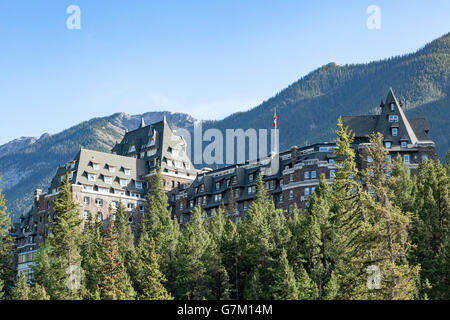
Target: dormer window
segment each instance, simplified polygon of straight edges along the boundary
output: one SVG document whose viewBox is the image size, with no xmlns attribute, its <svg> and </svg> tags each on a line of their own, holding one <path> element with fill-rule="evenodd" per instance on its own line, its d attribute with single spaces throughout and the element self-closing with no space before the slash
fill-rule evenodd
<svg viewBox="0 0 450 320">
<path fill-rule="evenodd" d="M 232 179 L 232 183 L 233 185 L 237 184 L 237 178 L 235 175 Z"/>
<path fill-rule="evenodd" d="M 96 175 L 94 174 L 88 174 L 88 180 L 91 181 L 96 181 Z"/>
<path fill-rule="evenodd" d="M 391 111 L 394 111 L 395 109 L 395 104 L 393 103 L 390 104 Z"/>
<path fill-rule="evenodd" d="M 220 182 L 216 182 L 216 190 L 220 189 Z"/>
<path fill-rule="evenodd" d="M 386 149 L 390 149 L 392 144 L 390 141 L 386 141 L 385 143 L 385 147 Z"/>
<path fill-rule="evenodd" d="M 129 169 L 124 169 L 125 176 L 126 175 L 131 175 L 131 170 Z"/>
<path fill-rule="evenodd" d="M 109 172 L 111 173 L 115 173 L 116 169 L 115 167 L 111 166 L 109 166 Z"/>
<path fill-rule="evenodd" d="M 142 182 L 137 182 L 136 180 L 135 185 L 136 185 L 136 189 L 143 189 L 143 185 Z"/>
<path fill-rule="evenodd" d="M 126 187 L 128 183 L 128 181 L 124 179 L 120 179 L 120 184 L 122 187 Z"/>
<path fill-rule="evenodd" d="M 304 174 L 304 179 L 307 180 L 308 180 L 310 176 L 309 175 L 309 171 L 306 171 Z"/>
<path fill-rule="evenodd" d="M 133 145 L 132 144 L 129 148 L 129 152 L 128 150 L 129 153 L 134 152 L 136 151 L 136 147 Z"/>
<path fill-rule="evenodd" d="M 254 176 L 255 175 L 251 174 L 249 176 L 249 182 L 253 182 Z"/>
<path fill-rule="evenodd" d="M 398 115 L 389 115 L 389 122 L 398 122 Z"/>
<path fill-rule="evenodd" d="M 200 187 L 200 192 L 204 192 L 205 191 L 205 187 L 203 183 Z"/>
<path fill-rule="evenodd" d="M 407 141 L 401 141 L 401 147 L 403 148 L 407 148 Z"/>
<path fill-rule="evenodd" d="M 398 136 L 398 128 L 392 128 L 392 136 Z"/>
<path fill-rule="evenodd" d="M 112 177 L 109 177 L 105 176 L 104 178 L 104 182 L 107 184 L 112 184 Z"/>
<path fill-rule="evenodd" d="M 93 163 L 93 165 L 92 165 L 94 170 L 99 170 L 100 168 L 99 164 L 95 163 Z"/>
</svg>

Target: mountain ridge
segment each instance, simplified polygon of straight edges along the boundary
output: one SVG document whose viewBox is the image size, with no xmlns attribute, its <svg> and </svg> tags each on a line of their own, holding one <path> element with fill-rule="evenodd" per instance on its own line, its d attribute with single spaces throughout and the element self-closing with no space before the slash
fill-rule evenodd
<svg viewBox="0 0 450 320">
<path fill-rule="evenodd" d="M 302 146 L 318 142 L 333 141 L 336 122 L 340 115 L 357 115 L 378 113 L 378 107 L 391 86 L 402 103 L 407 117 L 427 117 L 430 129 L 430 138 L 435 141 L 438 155 L 443 159 L 450 146 L 449 140 L 450 132 L 450 33 L 427 44 L 415 52 L 368 63 L 340 65 L 332 62 L 312 71 L 254 108 L 232 114 L 221 120 L 203 121 L 203 129 L 214 128 L 221 130 L 241 128 L 270 129 L 273 123 L 273 111 L 277 106 L 278 126 L 280 130 L 280 149 L 284 150 L 293 145 Z M 129 115 L 125 113 L 116 113 L 109 116 L 88 120 L 70 128 L 0 157 L 0 172 L 3 173 L 5 194 L 12 214 L 16 218 L 31 205 L 34 188 L 46 189 L 58 165 L 65 163 L 73 157 L 81 146 L 89 149 L 108 152 L 116 141 L 120 141 L 126 129 L 132 130 L 138 127 L 142 117 L 147 124 L 159 121 L 165 116 L 172 129 L 182 128 L 192 132 L 193 126 L 198 120 L 187 114 L 164 111 L 145 113 L 141 115 Z"/>
</svg>

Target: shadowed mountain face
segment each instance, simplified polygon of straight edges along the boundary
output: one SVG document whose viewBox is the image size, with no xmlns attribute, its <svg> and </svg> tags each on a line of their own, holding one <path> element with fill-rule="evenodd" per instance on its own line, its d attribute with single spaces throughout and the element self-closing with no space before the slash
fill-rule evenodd
<svg viewBox="0 0 450 320">
<path fill-rule="evenodd" d="M 32 138 L 20 138 L 0 147 L 0 169 L 3 184 L 2 188 L 6 197 L 8 208 L 14 218 L 18 217 L 31 206 L 33 199 L 33 193 L 36 188 L 46 190 L 58 166 L 70 161 L 77 153 L 81 147 L 99 151 L 109 152 L 116 142 L 121 140 L 126 130 L 134 130 L 140 125 L 142 117 L 148 124 L 162 120 L 165 115 L 170 126 L 175 129 L 179 127 L 190 131 L 196 119 L 184 114 L 165 112 L 152 112 L 141 115 L 132 116 L 122 113 L 117 114 L 107 117 L 94 119 L 82 123 L 55 135 L 44 135 L 40 139 Z"/>
<path fill-rule="evenodd" d="M 429 135 L 436 143 L 437 154 L 442 160 L 450 146 L 450 34 L 447 34 L 414 53 L 365 64 L 339 66 L 335 63 L 331 63 L 312 72 L 291 85 L 260 105 L 246 112 L 239 112 L 219 121 L 205 121 L 202 129 L 217 128 L 224 132 L 228 129 L 272 129 L 274 108 L 277 107 L 278 125 L 280 132 L 280 150 L 286 149 L 293 145 L 302 146 L 313 143 L 334 140 L 334 132 L 337 120 L 340 115 L 357 115 L 378 113 L 380 103 L 391 86 L 402 103 L 407 117 L 427 117 L 430 130 Z M 109 152 L 116 141 L 120 141 L 126 129 L 133 130 L 139 127 L 142 116 L 147 124 L 159 121 L 165 116 L 172 129 L 185 129 L 191 132 L 196 120 L 189 115 L 165 112 L 154 112 L 141 115 L 132 116 L 122 113 L 87 121 L 53 136 L 46 135 L 38 140 L 34 138 L 25 138 L 0 147 L 0 172 L 3 177 L 5 195 L 8 201 L 8 206 L 13 216 L 17 217 L 32 204 L 33 192 L 36 188 L 46 189 L 58 165 L 63 164 L 72 159 L 81 147 L 101 151 Z"/>
</svg>

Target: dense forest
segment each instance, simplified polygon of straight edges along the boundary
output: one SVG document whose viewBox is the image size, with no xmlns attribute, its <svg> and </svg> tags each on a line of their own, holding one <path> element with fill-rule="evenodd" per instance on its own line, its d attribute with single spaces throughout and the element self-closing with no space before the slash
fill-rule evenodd
<svg viewBox="0 0 450 320">
<path fill-rule="evenodd" d="M 373 160 L 364 171 L 356 167 L 354 150 L 350 146 L 353 138 L 339 121 L 337 131 L 336 164 L 339 168 L 331 186 L 321 177 L 319 186 L 309 198 L 306 211 L 295 209 L 290 216 L 276 208 L 266 193 L 260 176 L 257 181 L 257 195 L 244 217 L 236 224 L 229 219 L 235 212 L 235 201 L 231 200 L 210 217 L 196 207 L 189 222 L 180 227 L 176 219 L 171 218 L 160 170 L 151 179 L 146 211 L 140 224 L 139 233 L 134 240 L 126 211 L 122 205 L 111 211 L 108 227 L 104 231 L 97 217 L 89 216 L 83 230 L 78 207 L 73 201 L 69 181 L 65 180 L 62 190 L 54 202 L 57 218 L 51 225 L 51 232 L 38 252 L 31 287 L 22 274 L 15 278 L 12 269 L 12 240 L 8 233 L 10 222 L 4 197 L 0 195 L 0 291 L 4 299 L 23 300 L 73 299 L 99 300 L 158 300 L 175 299 L 196 300 L 245 299 L 318 300 L 349 299 L 450 299 L 450 240 L 449 181 L 450 166 L 430 159 L 419 165 L 417 174 L 411 175 L 399 157 L 392 162 L 383 146 L 381 134 L 372 134 L 366 151 Z"/>
</svg>

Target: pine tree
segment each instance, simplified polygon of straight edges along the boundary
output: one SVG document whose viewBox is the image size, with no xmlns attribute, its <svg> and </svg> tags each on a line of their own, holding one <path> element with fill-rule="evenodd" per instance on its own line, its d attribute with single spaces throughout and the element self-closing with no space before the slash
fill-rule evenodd
<svg viewBox="0 0 450 320">
<path fill-rule="evenodd" d="M 29 300 L 50 300 L 50 298 L 47 293 L 44 287 L 40 286 L 39 284 L 35 284 L 31 289 L 29 297 Z"/>
<path fill-rule="evenodd" d="M 450 181 L 445 167 L 438 162 L 430 160 L 427 160 L 419 165 L 417 173 L 417 189 L 415 196 L 413 222 L 411 232 L 411 239 L 415 247 L 411 252 L 410 263 L 421 265 L 420 280 L 420 284 L 428 280 L 432 288 L 421 287 L 419 297 L 427 296 L 431 299 L 439 299 L 449 296 L 449 290 L 445 285 L 449 280 L 445 278 L 445 271 L 442 271 L 443 266 L 448 265 L 441 257 L 449 256 L 443 248 L 448 248 L 447 243 L 450 231 L 450 214 L 449 191 Z"/>
<path fill-rule="evenodd" d="M 148 234 L 149 238 L 154 240 L 161 270 L 167 279 L 166 287 L 170 292 L 174 292 L 175 270 L 174 272 L 175 254 L 179 232 L 179 228 L 177 220 L 171 218 L 172 214 L 168 204 L 168 199 L 164 189 L 164 179 L 163 179 L 160 166 L 158 165 L 155 173 L 150 179 L 149 188 L 149 192 L 147 196 L 147 207 L 145 216 L 143 218 L 143 228 Z"/>
<path fill-rule="evenodd" d="M 239 261 L 241 296 L 247 299 L 271 299 L 270 286 L 275 282 L 273 271 L 276 268 L 277 262 L 281 257 L 283 248 L 285 248 L 291 237 L 290 231 L 287 227 L 286 219 L 281 210 L 276 210 L 272 201 L 267 200 L 263 182 L 261 176 L 258 176 L 256 184 L 257 194 L 248 211 L 239 226 Z M 258 290 L 251 287 L 257 286 Z M 255 281 L 261 281 L 257 285 Z"/>
<path fill-rule="evenodd" d="M 216 300 L 229 299 L 231 287 L 229 274 L 224 263 L 224 235 L 226 222 L 228 219 L 224 215 L 223 208 L 220 207 L 214 216 L 206 221 L 206 230 L 208 233 L 208 246 L 203 255 L 202 260 L 206 269 L 205 285 L 209 288 L 208 298 Z"/>
<path fill-rule="evenodd" d="M 115 232 L 117 236 L 118 248 L 118 252 L 124 262 L 126 269 L 128 274 L 131 274 L 133 269 L 132 266 L 132 259 L 135 249 L 133 236 L 131 226 L 129 222 L 125 206 L 119 201 L 119 205 L 116 211 L 116 220 L 114 224 L 115 228 Z"/>
<path fill-rule="evenodd" d="M 111 205 L 109 209 L 110 217 L 109 222 L 104 239 L 103 250 L 103 262 L 99 270 L 101 282 L 100 283 L 100 292 L 102 299 L 109 300 L 129 300 L 134 298 L 135 293 L 125 267 L 122 257 L 119 253 L 118 244 L 118 238 L 115 232 L 114 221 L 112 208 Z"/>
<path fill-rule="evenodd" d="M 26 276 L 24 272 L 19 272 L 17 281 L 15 283 L 14 287 L 11 291 L 11 294 L 10 299 L 13 300 L 29 300 L 30 294 L 30 289 L 27 283 L 27 281 Z"/>
<path fill-rule="evenodd" d="M 103 250 L 102 222 L 98 219 L 94 219 L 93 215 L 89 213 L 87 221 L 85 223 L 83 242 L 81 246 L 82 264 L 82 268 L 85 273 L 85 280 L 84 284 L 85 288 L 85 299 L 94 300 L 100 300 L 100 292 L 101 276 L 99 272 L 102 265 L 104 257 Z"/>
<path fill-rule="evenodd" d="M 389 188 L 391 192 L 390 196 L 391 202 L 403 211 L 401 212 L 413 212 L 414 202 L 415 182 L 408 169 L 403 162 L 402 158 L 399 154 L 396 159 L 392 163 L 391 175 L 389 181 Z M 387 163 L 388 168 L 390 163 Z"/>
<path fill-rule="evenodd" d="M 274 283 L 270 287 L 272 297 L 276 300 L 297 300 L 299 297 L 299 291 L 295 277 L 294 272 L 289 264 L 286 252 L 283 248 L 280 261 L 274 271 Z"/>
<path fill-rule="evenodd" d="M 408 230 L 411 223 L 411 213 L 402 213 L 400 209 L 390 202 L 388 183 L 386 176 L 389 169 L 386 159 L 387 151 L 383 145 L 383 137 L 380 133 L 374 134 L 369 137 L 370 145 L 366 147 L 366 152 L 373 160 L 364 173 L 364 178 L 367 188 L 372 192 L 372 197 L 363 198 L 362 202 L 367 208 L 363 221 L 365 226 L 361 233 L 365 241 L 366 252 L 361 256 L 366 266 L 376 265 L 380 270 L 382 282 L 379 290 L 371 290 L 367 287 L 360 291 L 361 298 L 380 299 L 412 299 L 416 291 L 415 283 L 420 267 L 407 264 L 407 254 L 411 247 L 408 237 Z"/>
<path fill-rule="evenodd" d="M 56 216 L 56 220 L 51 227 L 51 232 L 47 240 L 49 247 L 48 254 L 52 272 L 52 280 L 50 296 L 56 300 L 79 300 L 83 295 L 83 271 L 81 268 L 81 262 L 80 247 L 82 243 L 82 232 L 81 228 L 82 220 L 79 216 L 78 205 L 73 199 L 71 187 L 67 173 L 58 195 L 53 204 Z"/>
<path fill-rule="evenodd" d="M 149 238 L 148 234 L 144 232 L 141 234 L 138 246 L 135 252 L 135 258 L 134 260 L 136 264 L 135 268 L 138 292 L 137 292 L 139 300 L 171 300 L 173 299 L 164 286 L 166 279 L 160 270 L 159 263 L 160 260 L 156 251 L 156 246 L 153 239 Z"/>
<path fill-rule="evenodd" d="M 303 237 L 302 242 L 304 247 L 300 249 L 305 254 L 306 262 L 305 267 L 310 277 L 315 283 L 318 289 L 318 296 L 321 297 L 324 295 L 324 288 L 331 276 L 332 268 L 337 258 L 334 245 L 335 235 L 330 219 L 331 215 L 331 194 L 329 186 L 323 174 L 322 174 L 317 188 L 311 196 L 309 200 L 309 205 L 302 232 Z"/>
<path fill-rule="evenodd" d="M 298 299 L 303 300 L 312 300 L 317 299 L 318 295 L 318 290 L 317 286 L 313 280 L 311 279 L 306 270 L 302 267 L 301 267 L 297 277 Z"/>
<path fill-rule="evenodd" d="M 49 246 L 47 242 L 42 242 L 35 256 L 34 263 L 32 267 L 33 282 L 35 286 L 37 285 L 41 287 L 46 291 L 46 295 L 48 295 L 47 292 L 51 292 L 54 281 L 52 274 L 52 271 L 49 259 Z"/>
<path fill-rule="evenodd" d="M 13 284 L 14 274 L 13 266 L 14 246 L 14 239 L 10 234 L 12 226 L 10 216 L 8 212 L 7 213 L 6 201 L 3 194 L 0 188 L 0 282 L 3 286 L 3 290 L 9 287 Z M 1 185 L 1 176 L 0 178 L 0 187 Z"/>
<path fill-rule="evenodd" d="M 365 253 L 361 230 L 363 229 L 364 211 L 361 204 L 361 199 L 368 196 L 362 192 L 359 176 L 359 172 L 356 167 L 355 156 L 355 152 L 352 147 L 353 139 L 353 135 L 342 123 L 342 119 L 339 118 L 337 126 L 337 148 L 335 151 L 336 158 L 335 163 L 337 169 L 332 186 L 332 204 L 330 220 L 335 231 L 336 237 L 334 241 L 336 261 L 333 269 L 334 273 L 334 281 L 339 281 L 334 285 L 340 287 L 339 294 L 336 298 L 341 299 L 353 299 L 356 288 L 366 285 L 362 278 L 365 271 L 363 262 L 356 259 Z"/>
<path fill-rule="evenodd" d="M 209 235 L 204 225 L 201 208 L 197 206 L 191 213 L 191 222 L 184 224 L 176 254 L 176 278 L 175 282 L 176 286 L 176 298 L 179 299 L 193 300 L 206 299 L 209 294 L 208 289 L 206 285 L 207 271 L 204 261 L 204 255 L 209 245 L 210 240 Z"/>
</svg>

